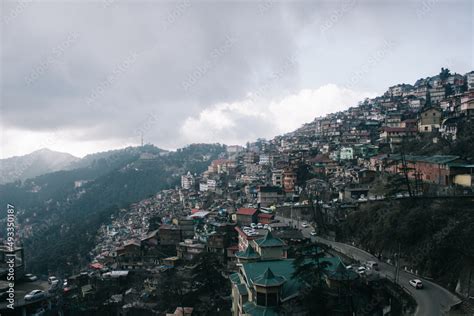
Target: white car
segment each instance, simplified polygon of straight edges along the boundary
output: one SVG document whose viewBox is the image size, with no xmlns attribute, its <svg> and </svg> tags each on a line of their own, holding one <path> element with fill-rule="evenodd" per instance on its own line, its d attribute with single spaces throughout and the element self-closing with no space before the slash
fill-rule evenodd
<svg viewBox="0 0 474 316">
<path fill-rule="evenodd" d="M 52 282 L 58 279 L 54 276 L 52 276 L 48 278 L 48 283 L 50 284 L 54 283 Z"/>
<path fill-rule="evenodd" d="M 417 279 L 413 279 L 409 281 L 409 284 L 413 286 L 414 288 L 419 289 L 423 288 L 423 285 L 421 280 Z"/>
<path fill-rule="evenodd" d="M 312 236 L 316 236 L 317 235 L 316 231 L 311 231 L 310 234 Z"/>
<path fill-rule="evenodd" d="M 45 297 L 45 292 L 41 290 L 33 290 L 24 296 L 25 301 L 31 301 L 40 299 Z"/>
<path fill-rule="evenodd" d="M 304 228 L 307 228 L 309 225 L 307 223 L 303 223 L 300 225 Z"/>
<path fill-rule="evenodd" d="M 360 275 L 364 275 L 366 272 L 366 268 L 362 266 L 357 269 L 357 273 Z"/>
<path fill-rule="evenodd" d="M 28 282 L 33 282 L 38 280 L 37 276 L 30 274 L 25 274 L 24 277 Z"/>
</svg>

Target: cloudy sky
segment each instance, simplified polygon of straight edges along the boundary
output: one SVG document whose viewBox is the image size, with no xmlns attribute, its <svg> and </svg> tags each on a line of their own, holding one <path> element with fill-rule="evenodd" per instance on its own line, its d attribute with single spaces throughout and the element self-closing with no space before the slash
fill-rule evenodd
<svg viewBox="0 0 474 316">
<path fill-rule="evenodd" d="M 169 1 L 126 1 L 114 0 L 92 1 L 49 1 L 29 0 L 21 2 L 6 0 L 1 3 L 1 157 L 20 155 L 45 147 L 82 156 L 88 153 L 139 144 L 141 133 L 146 141 L 169 150 L 195 142 L 216 142 L 236 144 L 262 137 L 268 138 L 290 131 L 319 116 L 355 105 L 365 98 L 383 93 L 388 86 L 402 82 L 411 83 L 421 77 L 437 74 L 442 66 L 463 74 L 473 69 L 473 1 L 432 0 L 378 1 L 347 0 L 339 1 L 199 1 L 191 0 Z"/>
</svg>

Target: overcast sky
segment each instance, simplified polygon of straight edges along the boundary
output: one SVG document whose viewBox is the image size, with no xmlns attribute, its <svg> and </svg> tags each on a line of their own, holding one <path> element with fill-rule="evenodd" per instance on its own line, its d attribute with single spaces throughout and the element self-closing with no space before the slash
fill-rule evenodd
<svg viewBox="0 0 474 316">
<path fill-rule="evenodd" d="M 1 157 L 25 154 L 44 147 L 81 156 L 93 152 L 140 144 L 140 134 L 144 135 L 145 142 L 167 149 L 173 149 L 195 142 L 219 142 L 229 144 L 242 144 L 260 137 L 269 138 L 292 130 L 315 117 L 347 108 L 368 97 L 383 93 L 388 86 L 399 83 L 413 83 L 421 77 L 437 74 L 442 66 L 463 74 L 473 69 L 473 1 L 410 0 L 402 1 L 195 1 L 187 0 L 175 1 L 32 1 L 1 1 Z"/>
</svg>

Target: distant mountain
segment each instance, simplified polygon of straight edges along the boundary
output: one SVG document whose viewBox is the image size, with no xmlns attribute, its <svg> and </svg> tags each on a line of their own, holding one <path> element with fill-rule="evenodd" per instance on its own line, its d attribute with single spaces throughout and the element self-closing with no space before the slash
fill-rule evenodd
<svg viewBox="0 0 474 316">
<path fill-rule="evenodd" d="M 40 175 L 65 169 L 68 165 L 81 159 L 70 154 L 54 151 L 44 148 L 23 156 L 17 156 L 0 160 L 0 184 L 8 183 L 35 177 Z"/>
</svg>

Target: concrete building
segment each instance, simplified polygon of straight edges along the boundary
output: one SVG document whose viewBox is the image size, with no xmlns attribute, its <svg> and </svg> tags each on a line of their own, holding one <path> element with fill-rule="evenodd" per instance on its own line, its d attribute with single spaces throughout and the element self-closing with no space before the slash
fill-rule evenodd
<svg viewBox="0 0 474 316">
<path fill-rule="evenodd" d="M 279 186 L 259 186 L 257 190 L 257 201 L 261 207 L 268 207 L 268 206 L 277 204 L 283 201 L 284 199 L 284 193 L 281 187 Z"/>
<path fill-rule="evenodd" d="M 422 133 L 428 133 L 433 132 L 437 130 L 439 130 L 441 123 L 441 110 L 437 108 L 432 107 L 428 107 L 428 108 L 422 110 L 419 117 L 418 122 L 418 131 Z"/>
<path fill-rule="evenodd" d="M 186 190 L 193 188 L 195 183 L 194 176 L 188 171 L 188 172 L 186 175 L 182 175 L 181 178 L 181 187 Z"/>
</svg>

